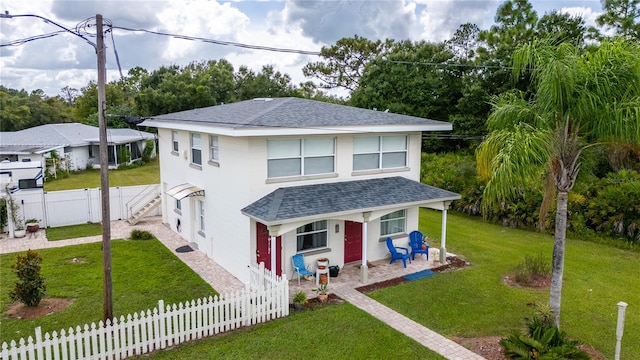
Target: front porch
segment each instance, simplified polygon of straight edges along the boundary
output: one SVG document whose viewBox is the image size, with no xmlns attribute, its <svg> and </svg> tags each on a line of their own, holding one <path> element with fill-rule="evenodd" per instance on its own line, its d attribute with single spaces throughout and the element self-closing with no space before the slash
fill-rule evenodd
<svg viewBox="0 0 640 360">
<path fill-rule="evenodd" d="M 424 254 L 416 255 L 415 259 L 404 268 L 401 260 L 394 261 L 393 264 L 389 264 L 389 258 L 375 261 L 369 263 L 368 272 L 368 280 L 365 284 L 361 282 L 360 262 L 350 263 L 340 268 L 338 277 L 330 277 L 329 282 L 328 289 L 331 294 L 333 288 L 347 286 L 351 288 L 355 288 L 396 278 L 424 270 L 438 267 L 442 265 L 439 259 L 440 250 L 435 248 L 429 248 L 429 261 L 426 260 Z M 299 286 L 297 274 L 286 274 L 289 278 L 290 298 L 297 292 L 301 290 L 305 292 L 309 298 L 314 298 L 318 295 L 311 290 L 317 287 L 315 281 L 311 282 L 301 277 Z M 306 263 L 311 271 L 315 272 L 315 264 Z"/>
</svg>

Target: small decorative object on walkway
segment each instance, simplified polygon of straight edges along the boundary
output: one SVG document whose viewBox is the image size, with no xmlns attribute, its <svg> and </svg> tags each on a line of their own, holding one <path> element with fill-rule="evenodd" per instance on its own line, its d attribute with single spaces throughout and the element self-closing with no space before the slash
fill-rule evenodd
<svg viewBox="0 0 640 360">
<path fill-rule="evenodd" d="M 29 233 L 34 233 L 38 231 L 39 231 L 39 223 L 37 219 L 29 219 L 27 220 L 26 221 L 26 228 Z"/>
</svg>

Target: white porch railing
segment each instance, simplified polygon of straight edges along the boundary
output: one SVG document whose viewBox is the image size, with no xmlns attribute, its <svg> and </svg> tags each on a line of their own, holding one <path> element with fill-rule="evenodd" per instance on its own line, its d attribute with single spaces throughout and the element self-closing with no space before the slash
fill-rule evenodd
<svg viewBox="0 0 640 360">
<path fill-rule="evenodd" d="M 274 274 L 268 269 L 265 268 L 264 262 L 260 262 L 260 265 L 249 265 L 250 276 L 249 289 L 253 290 L 260 289 L 264 289 L 269 288 L 275 286 L 281 282 L 287 282 L 286 275 L 279 276 Z"/>
</svg>

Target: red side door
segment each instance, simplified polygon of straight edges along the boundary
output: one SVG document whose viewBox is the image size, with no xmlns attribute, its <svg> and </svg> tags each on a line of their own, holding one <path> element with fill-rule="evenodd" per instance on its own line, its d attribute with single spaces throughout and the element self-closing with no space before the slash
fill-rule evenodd
<svg viewBox="0 0 640 360">
<path fill-rule="evenodd" d="M 264 262 L 265 268 L 274 271 L 271 265 L 271 255 L 270 238 L 267 226 L 261 223 L 256 223 L 257 226 L 256 231 L 257 244 L 256 242 L 256 263 Z M 281 238 L 279 235 L 276 239 L 276 266 L 275 271 L 276 275 L 282 275 L 281 247 Z"/>
<path fill-rule="evenodd" d="M 355 261 L 362 260 L 362 223 L 357 222 L 345 221 L 345 229 L 344 252 L 344 264 Z"/>
</svg>

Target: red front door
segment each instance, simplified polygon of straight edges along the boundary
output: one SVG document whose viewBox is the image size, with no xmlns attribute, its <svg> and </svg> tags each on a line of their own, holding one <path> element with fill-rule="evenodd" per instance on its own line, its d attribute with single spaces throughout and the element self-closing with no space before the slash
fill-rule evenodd
<svg viewBox="0 0 640 360">
<path fill-rule="evenodd" d="M 256 246 L 256 263 L 264 262 L 265 268 L 274 271 L 271 265 L 271 253 L 270 238 L 267 226 L 261 223 L 257 223 L 256 234 L 257 241 Z M 276 239 L 276 266 L 275 271 L 276 275 L 282 275 L 281 248 L 281 238 L 279 235 Z"/>
<path fill-rule="evenodd" d="M 344 264 L 355 261 L 362 260 L 362 223 L 357 222 L 345 221 L 345 229 L 344 252 Z"/>
</svg>

